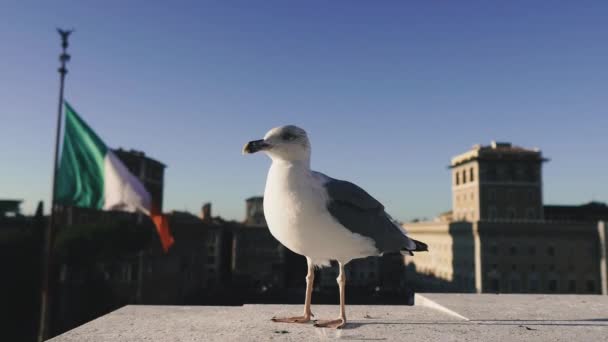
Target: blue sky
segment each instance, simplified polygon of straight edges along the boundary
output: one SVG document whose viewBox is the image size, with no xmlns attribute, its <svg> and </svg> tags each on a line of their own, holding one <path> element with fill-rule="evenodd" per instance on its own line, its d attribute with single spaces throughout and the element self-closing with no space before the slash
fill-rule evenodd
<svg viewBox="0 0 608 342">
<path fill-rule="evenodd" d="M 608 201 L 608 3 L 604 1 L 256 1 L 185 1 L 165 2 L 139 1 L 55 1 L 51 2 L 5 1 L 0 4 L 0 36 L 2 56 L 0 67 L 0 198 L 24 198 L 24 211 L 32 212 L 38 200 L 50 200 L 52 152 L 57 96 L 59 39 L 54 27 L 76 28 L 69 51 L 72 55 L 66 87 L 66 97 L 109 146 L 139 149 L 166 164 L 165 209 L 198 211 L 202 202 L 213 201 L 215 215 L 243 219 L 245 197 L 262 194 L 269 161 L 264 155 L 242 156 L 239 150 L 246 141 L 262 137 L 269 128 L 290 123 L 306 128 L 313 142 L 313 168 L 335 177 L 357 182 L 385 204 L 391 214 L 402 220 L 431 216 L 450 208 L 449 158 L 477 143 L 488 143 L 493 139 L 541 149 L 551 160 L 544 168 L 544 197 L 546 203 L 580 203 L 591 200 Z"/>
</svg>

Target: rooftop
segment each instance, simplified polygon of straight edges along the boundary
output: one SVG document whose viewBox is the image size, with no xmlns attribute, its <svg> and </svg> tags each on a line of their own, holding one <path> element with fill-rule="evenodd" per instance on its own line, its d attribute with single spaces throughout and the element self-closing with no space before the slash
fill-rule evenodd
<svg viewBox="0 0 608 342">
<path fill-rule="evenodd" d="M 23 201 L 22 200 L 4 199 L 0 199 L 0 216 L 4 216 L 7 213 L 15 214 L 19 214 L 20 212 L 20 206 Z"/>
<path fill-rule="evenodd" d="M 269 341 L 308 341 L 332 339 L 398 341 L 597 341 L 608 335 L 608 296 L 590 295 L 502 295 L 480 294 L 416 294 L 416 306 L 347 305 L 348 324 L 344 330 L 315 329 L 311 324 L 284 324 L 271 322 L 270 317 L 275 316 L 300 314 L 302 305 L 247 305 L 239 307 L 189 306 L 127 306 L 52 339 L 53 342 L 150 341 Z M 334 318 L 338 313 L 338 305 L 313 305 L 313 312 L 316 318 Z"/>
<path fill-rule="evenodd" d="M 530 149 L 513 145 L 508 142 L 499 142 L 493 141 L 488 145 L 482 145 L 478 144 L 473 146 L 471 150 L 456 156 L 451 159 L 451 167 L 459 165 L 473 160 L 489 158 L 492 159 L 513 158 L 520 159 L 524 158 L 529 159 L 537 159 L 543 161 L 547 161 L 548 159 L 543 158 L 540 149 L 536 148 Z"/>
<path fill-rule="evenodd" d="M 139 158 L 144 158 L 150 162 L 155 163 L 163 167 L 164 169 L 167 166 L 163 163 L 146 155 L 145 152 L 132 149 L 127 150 L 120 147 L 118 148 L 113 150 L 114 152 L 120 156 L 129 156 Z"/>
</svg>

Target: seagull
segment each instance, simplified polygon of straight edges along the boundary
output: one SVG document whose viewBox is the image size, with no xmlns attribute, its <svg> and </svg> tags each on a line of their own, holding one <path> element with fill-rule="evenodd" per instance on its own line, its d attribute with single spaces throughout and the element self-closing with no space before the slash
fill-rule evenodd
<svg viewBox="0 0 608 342">
<path fill-rule="evenodd" d="M 338 319 L 319 321 L 315 321 L 315 327 L 342 328 L 346 325 L 345 300 L 345 286 L 346 280 L 344 267 L 350 260 L 372 256 L 379 256 L 384 253 L 397 252 L 413 254 L 414 251 L 427 251 L 427 245 L 408 237 L 402 227 L 386 213 L 382 204 L 357 185 L 349 182 L 332 178 L 320 172 L 312 171 L 310 166 L 311 152 L 311 144 L 304 129 L 292 125 L 272 128 L 262 139 L 248 142 L 243 148 L 243 154 L 251 154 L 261 151 L 268 155 L 272 161 L 265 186 L 263 207 L 266 221 L 271 234 L 281 243 L 290 250 L 306 257 L 308 270 L 306 278 L 306 292 L 303 316 L 287 317 L 273 317 L 272 321 L 287 323 L 305 323 L 311 321 L 311 302 L 315 267 L 330 266 L 330 261 L 337 261 L 339 268 L 338 282 L 340 301 L 340 314 Z"/>
</svg>

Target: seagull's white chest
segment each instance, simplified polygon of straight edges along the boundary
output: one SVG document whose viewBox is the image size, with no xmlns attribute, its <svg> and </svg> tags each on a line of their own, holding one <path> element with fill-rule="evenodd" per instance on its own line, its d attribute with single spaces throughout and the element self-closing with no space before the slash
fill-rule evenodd
<svg viewBox="0 0 608 342">
<path fill-rule="evenodd" d="M 375 247 L 372 240 L 351 232 L 338 223 L 329 213 L 327 209 L 327 194 L 323 186 L 323 182 L 307 168 L 274 163 L 269 170 L 264 196 L 264 213 L 271 234 L 285 246 L 296 253 L 309 257 L 317 263 L 325 263 L 329 260 L 333 259 L 345 262 L 356 258 L 375 254 Z"/>
</svg>

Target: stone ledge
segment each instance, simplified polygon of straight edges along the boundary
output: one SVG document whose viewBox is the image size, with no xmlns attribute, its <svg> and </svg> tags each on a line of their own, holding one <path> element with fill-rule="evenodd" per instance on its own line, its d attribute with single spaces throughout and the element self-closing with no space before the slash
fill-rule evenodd
<svg viewBox="0 0 608 342">
<path fill-rule="evenodd" d="M 422 294 L 417 296 L 415 306 L 347 305 L 348 326 L 342 330 L 318 329 L 309 324 L 284 324 L 270 322 L 272 316 L 301 314 L 301 305 L 245 305 L 240 307 L 186 306 L 127 306 L 49 340 L 55 342 L 176 341 L 184 342 L 197 341 L 309 341 L 333 339 L 395 341 L 576 341 L 596 341 L 608 336 L 608 296 L 561 295 Z M 313 312 L 316 318 L 334 318 L 338 312 L 338 306 L 328 305 L 313 305 Z"/>
</svg>

